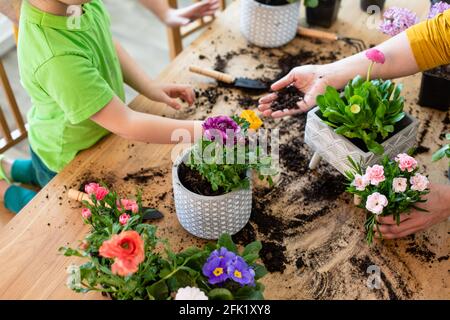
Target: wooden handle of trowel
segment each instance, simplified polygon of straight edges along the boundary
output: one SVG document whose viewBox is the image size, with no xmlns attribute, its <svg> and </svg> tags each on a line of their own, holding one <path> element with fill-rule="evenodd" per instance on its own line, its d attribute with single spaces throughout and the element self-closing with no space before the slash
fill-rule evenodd
<svg viewBox="0 0 450 320">
<path fill-rule="evenodd" d="M 74 200 L 79 202 L 86 201 L 92 204 L 92 200 L 90 198 L 88 194 L 79 191 L 74 189 L 70 189 L 68 192 L 68 195 L 69 199 Z"/>
<path fill-rule="evenodd" d="M 208 77 L 212 78 L 225 83 L 232 84 L 235 82 L 235 77 L 232 76 L 224 73 L 213 70 L 201 68 L 196 66 L 190 66 L 188 71 L 198 74 Z"/>
<path fill-rule="evenodd" d="M 297 33 L 301 36 L 307 37 L 310 38 L 314 38 L 318 39 L 335 41 L 339 39 L 338 35 L 329 32 L 313 29 L 303 27 L 299 27 L 297 31 Z"/>
</svg>

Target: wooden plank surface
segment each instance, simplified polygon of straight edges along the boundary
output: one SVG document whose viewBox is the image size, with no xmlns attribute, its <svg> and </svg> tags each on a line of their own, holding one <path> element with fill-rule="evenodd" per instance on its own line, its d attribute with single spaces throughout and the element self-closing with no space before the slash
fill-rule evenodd
<svg viewBox="0 0 450 320">
<path fill-rule="evenodd" d="M 273 272 L 264 279 L 267 299 L 419 299 L 428 298 L 449 299 L 448 252 L 450 243 L 448 235 L 449 223 L 443 223 L 413 237 L 401 240 L 377 243 L 369 249 L 363 239 L 363 212 L 353 208 L 349 196 L 339 193 L 327 195 L 327 184 L 320 184 L 321 180 L 333 185 L 339 176 L 329 165 L 322 163 L 316 172 L 305 170 L 310 151 L 303 143 L 304 115 L 287 119 L 265 121 L 268 128 L 279 128 L 286 155 L 294 153 L 288 148 L 300 145 L 296 158 L 300 163 L 281 162 L 283 172 L 272 192 L 259 185 L 255 190 L 255 207 L 250 223 L 236 239 L 261 239 L 265 246 L 264 256 Z M 176 219 L 171 184 L 171 154 L 174 146 L 130 142 L 115 136 L 109 136 L 92 148 L 83 152 L 65 169 L 18 215 L 0 231 L 0 299 L 90 299 L 103 298 L 98 294 L 79 295 L 72 292 L 65 286 L 67 266 L 80 260 L 66 258 L 57 253 L 58 247 L 67 245 L 76 246 L 89 229 L 81 221 L 79 204 L 67 200 L 67 189 L 92 180 L 101 180 L 111 185 L 123 196 L 133 194 L 137 188 L 142 188 L 145 205 L 153 205 L 165 213 L 165 218 L 158 223 L 160 235 L 168 238 L 175 250 L 205 243 L 184 231 Z M 188 72 L 188 66 L 192 64 L 208 67 L 213 65 L 217 54 L 225 55 L 231 51 L 239 52 L 228 63 L 227 70 L 233 74 L 252 77 L 272 77 L 279 72 L 277 61 L 286 54 L 306 50 L 312 52 L 310 59 L 333 51 L 337 58 L 351 54 L 351 48 L 342 44 L 314 42 L 298 38 L 282 49 L 264 50 L 248 46 L 239 34 L 238 1 L 230 6 L 211 27 L 173 62 L 160 76 L 159 80 L 181 83 L 190 83 L 200 90 L 212 87 L 214 82 Z M 209 115 L 233 113 L 240 109 L 241 98 L 255 98 L 227 88 L 219 88 L 216 104 L 206 103 L 178 114 L 140 96 L 131 104 L 134 109 L 173 117 L 202 119 Z M 450 129 L 443 123 L 449 114 L 416 106 L 420 75 L 400 80 L 406 85 L 407 110 L 421 121 L 420 143 L 434 151 L 443 141 L 441 131 Z M 360 12 L 354 1 L 343 0 L 339 20 L 333 29 L 350 36 L 362 38 L 368 43 L 376 44 L 385 38 L 376 31 L 367 29 L 367 16 Z M 431 151 L 417 156 L 424 162 L 433 181 L 445 183 L 446 163 L 430 164 Z M 382 283 L 380 290 L 371 290 L 366 285 L 367 277 L 366 268 L 373 264 L 380 268 Z M 387 4 L 405 5 L 425 14 L 425 2 L 391 1 Z M 146 168 L 154 176 L 135 180 L 126 178 L 127 174 L 136 172 Z"/>
</svg>

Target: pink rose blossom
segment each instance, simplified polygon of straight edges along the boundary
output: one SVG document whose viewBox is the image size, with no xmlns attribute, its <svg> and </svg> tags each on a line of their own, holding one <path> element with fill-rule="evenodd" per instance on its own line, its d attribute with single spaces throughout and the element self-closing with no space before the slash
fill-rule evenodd
<svg viewBox="0 0 450 320">
<path fill-rule="evenodd" d="M 366 209 L 375 214 L 378 215 L 382 213 L 384 208 L 388 205 L 388 201 L 386 197 L 383 195 L 377 192 L 376 192 L 368 196 L 366 203 Z"/>
<path fill-rule="evenodd" d="M 411 172 L 415 169 L 416 169 L 418 164 L 416 160 L 412 157 L 404 153 L 403 154 L 399 154 L 395 159 L 395 161 L 399 164 L 399 168 L 403 171 L 408 170 L 406 171 Z"/>
<path fill-rule="evenodd" d="M 85 186 L 85 192 L 90 195 L 93 194 L 95 194 L 96 190 L 101 186 L 97 183 L 90 183 L 86 185 Z"/>
<path fill-rule="evenodd" d="M 83 218 L 87 220 L 88 219 L 92 216 L 92 214 L 90 210 L 86 208 L 84 208 L 83 207 L 82 212 L 81 214 Z"/>
<path fill-rule="evenodd" d="M 352 183 L 352 185 L 356 187 L 356 190 L 360 191 L 364 191 L 369 184 L 370 184 L 370 180 L 368 179 L 366 175 L 362 176 L 358 174 L 354 176 L 356 177 Z"/>
<path fill-rule="evenodd" d="M 132 212 L 133 213 L 138 213 L 139 209 L 139 207 L 136 201 L 132 200 L 125 199 L 121 199 L 120 202 L 118 201 L 117 205 L 120 210 L 127 210 Z"/>
<path fill-rule="evenodd" d="M 411 188 L 413 190 L 422 192 L 429 188 L 429 181 L 427 177 L 418 173 L 417 173 L 412 177 L 410 178 Z"/>
<path fill-rule="evenodd" d="M 393 181 L 393 186 L 394 192 L 398 193 L 402 193 L 406 191 L 407 187 L 407 179 L 405 178 L 394 178 Z"/>
<path fill-rule="evenodd" d="M 372 185 L 378 186 L 381 182 L 385 181 L 384 170 L 383 166 L 379 165 L 375 165 L 371 167 L 369 166 L 366 171 L 366 175 L 365 175 Z"/>
<path fill-rule="evenodd" d="M 119 220 L 120 224 L 125 225 L 126 225 L 129 219 L 130 219 L 130 215 L 123 213 L 125 214 L 122 214 L 119 218 Z"/>
<path fill-rule="evenodd" d="M 376 49 L 370 49 L 366 51 L 366 57 L 370 60 L 376 63 L 383 64 L 385 63 L 385 58 L 384 54 L 380 51 Z"/>
<path fill-rule="evenodd" d="M 98 187 L 95 193 L 96 200 L 97 199 L 99 201 L 103 200 L 109 192 L 106 188 L 102 187 Z"/>
</svg>

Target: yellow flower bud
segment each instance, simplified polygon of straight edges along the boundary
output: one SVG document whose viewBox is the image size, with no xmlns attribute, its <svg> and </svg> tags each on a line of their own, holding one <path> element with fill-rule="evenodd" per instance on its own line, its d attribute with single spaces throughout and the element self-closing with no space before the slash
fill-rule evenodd
<svg viewBox="0 0 450 320">
<path fill-rule="evenodd" d="M 354 114 L 358 114 L 361 110 L 360 106 L 357 104 L 353 104 L 350 109 L 350 111 Z"/>
</svg>

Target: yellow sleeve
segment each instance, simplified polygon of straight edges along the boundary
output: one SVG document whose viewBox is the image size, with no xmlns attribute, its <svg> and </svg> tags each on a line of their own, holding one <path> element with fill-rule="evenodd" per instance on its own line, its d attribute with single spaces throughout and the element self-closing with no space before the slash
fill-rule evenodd
<svg viewBox="0 0 450 320">
<path fill-rule="evenodd" d="M 432 19 L 425 21 L 410 28 L 406 32 L 408 37 L 416 60 L 419 67 L 422 71 L 431 69 L 441 65 L 450 64 L 450 10 L 446 10 L 444 13 L 439 15 Z"/>
</svg>

